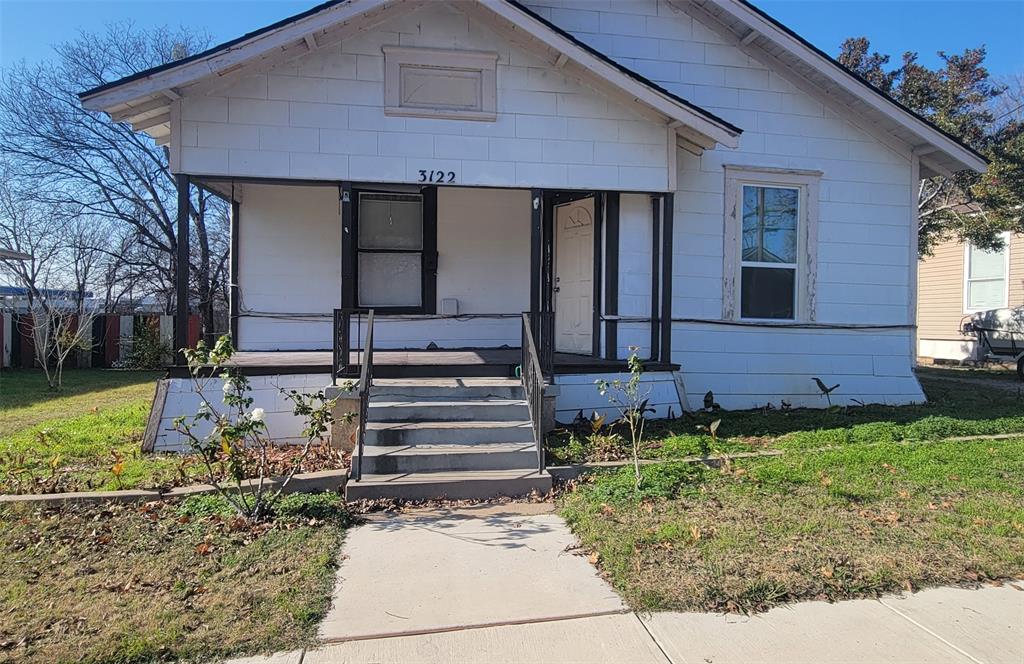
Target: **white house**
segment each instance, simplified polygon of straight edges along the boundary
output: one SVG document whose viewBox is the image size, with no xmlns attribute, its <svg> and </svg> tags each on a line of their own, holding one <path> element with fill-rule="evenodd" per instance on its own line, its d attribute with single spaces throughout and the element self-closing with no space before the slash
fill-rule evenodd
<svg viewBox="0 0 1024 664">
<path fill-rule="evenodd" d="M 749 408 L 785 400 L 795 406 L 823 405 L 813 377 L 842 385 L 831 398 L 895 404 L 925 400 L 914 374 L 917 180 L 925 176 L 986 167 L 980 155 L 887 97 L 744 0 L 347 0 L 323 5 L 202 53 L 83 93 L 81 102 L 166 144 L 183 193 L 191 182 L 233 201 L 231 326 L 244 370 L 266 377 L 268 405 L 276 399 L 271 382 L 323 387 L 330 379 L 333 348 L 344 373 L 362 369 L 341 350 L 363 348 L 368 330 L 360 313 L 332 313 L 375 311 L 373 380 L 512 375 L 519 363 L 524 311 L 560 421 L 608 404 L 594 390 L 594 378 L 621 373 L 631 345 L 640 348 L 658 415 L 698 406 L 709 389 L 724 408 Z M 172 384 L 164 408 L 165 421 L 191 402 Z M 286 438 L 291 417 L 277 403 L 270 423 Z M 408 407 L 397 423 L 431 417 Z M 161 430 L 153 444 L 174 445 L 173 437 Z"/>
</svg>

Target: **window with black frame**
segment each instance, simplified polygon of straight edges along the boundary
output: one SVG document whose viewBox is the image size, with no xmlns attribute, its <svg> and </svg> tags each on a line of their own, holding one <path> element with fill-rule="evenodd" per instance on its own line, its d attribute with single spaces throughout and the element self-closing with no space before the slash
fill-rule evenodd
<svg viewBox="0 0 1024 664">
<path fill-rule="evenodd" d="M 792 320 L 797 318 L 797 293 L 799 261 L 799 220 L 800 190 L 795 188 L 749 185 L 742 185 L 742 249 L 740 267 L 740 314 L 742 318 Z"/>
<path fill-rule="evenodd" d="M 372 192 L 359 192 L 357 218 L 357 255 L 358 287 L 357 294 L 358 306 L 390 309 L 415 310 L 423 307 L 424 241 L 423 196 L 419 194 Z"/>
</svg>

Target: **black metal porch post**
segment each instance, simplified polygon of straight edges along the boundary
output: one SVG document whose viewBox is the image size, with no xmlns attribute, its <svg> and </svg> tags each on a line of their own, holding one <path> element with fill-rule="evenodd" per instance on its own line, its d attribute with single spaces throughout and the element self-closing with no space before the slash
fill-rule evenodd
<svg viewBox="0 0 1024 664">
<path fill-rule="evenodd" d="M 607 317 L 605 324 L 605 358 L 612 360 L 618 359 L 618 343 L 617 339 L 618 319 L 619 272 L 620 208 L 620 192 L 609 192 L 606 199 L 605 214 L 605 263 L 604 267 L 605 281 L 604 298 L 605 296 L 604 310 Z"/>
<path fill-rule="evenodd" d="M 531 331 L 536 342 L 542 343 L 539 337 L 540 332 L 539 319 L 542 305 L 541 278 L 542 274 L 543 216 L 543 189 L 532 189 L 531 194 L 531 233 L 530 266 L 530 311 Z"/>
<path fill-rule="evenodd" d="M 176 303 L 174 333 L 176 359 L 179 364 L 185 364 L 183 350 L 188 344 L 190 247 L 189 235 L 190 197 L 190 179 L 188 175 L 179 173 L 175 175 L 177 192 L 177 224 L 175 277 L 176 293 Z"/>
<path fill-rule="evenodd" d="M 239 283 L 240 203 L 236 200 L 232 199 L 230 203 L 231 207 L 230 222 L 230 271 L 229 276 L 230 280 L 229 297 L 230 319 L 230 334 L 233 347 L 238 348 L 240 343 L 239 336 L 239 321 L 240 303 L 239 299 L 240 291 Z"/>
<path fill-rule="evenodd" d="M 661 312 L 660 355 L 661 361 L 665 363 L 671 363 L 672 312 L 673 280 L 673 245 L 674 193 L 666 193 L 663 199 L 662 230 L 663 247 L 661 263 L 662 273 L 662 286 L 661 290 L 662 300 Z"/>
</svg>

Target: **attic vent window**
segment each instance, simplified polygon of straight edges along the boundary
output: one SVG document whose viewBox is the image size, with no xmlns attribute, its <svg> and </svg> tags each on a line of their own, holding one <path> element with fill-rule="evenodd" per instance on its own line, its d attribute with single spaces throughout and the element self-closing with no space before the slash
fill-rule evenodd
<svg viewBox="0 0 1024 664">
<path fill-rule="evenodd" d="M 385 111 L 386 115 L 489 121 L 496 120 L 496 66 L 498 54 L 493 52 L 450 50 L 385 46 Z"/>
</svg>

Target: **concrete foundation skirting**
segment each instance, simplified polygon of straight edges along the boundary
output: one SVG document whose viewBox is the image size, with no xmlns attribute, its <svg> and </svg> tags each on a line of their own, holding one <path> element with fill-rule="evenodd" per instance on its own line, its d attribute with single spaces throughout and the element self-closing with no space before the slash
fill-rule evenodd
<svg viewBox="0 0 1024 664">
<path fill-rule="evenodd" d="M 138 490 L 58 493 L 50 494 L 14 494 L 0 495 L 0 504 L 28 504 L 53 505 L 69 503 L 74 504 L 93 504 L 111 502 L 145 502 L 176 499 L 196 495 L 211 494 L 217 491 L 212 485 L 199 484 L 185 487 L 176 487 L 166 491 Z M 346 483 L 348 471 L 344 469 L 300 474 L 295 475 L 285 488 L 284 493 L 308 493 L 326 491 L 343 492 Z M 265 481 L 264 488 L 273 491 L 283 483 L 283 478 L 272 478 Z"/>
<path fill-rule="evenodd" d="M 597 471 L 608 470 L 613 470 L 634 464 L 632 460 L 621 460 L 617 461 L 597 462 L 558 466 L 549 466 L 545 469 L 556 480 L 562 482 L 575 479 L 585 474 Z M 731 454 L 709 457 L 697 456 L 685 457 L 677 459 L 641 459 L 639 464 L 644 465 L 674 462 L 691 463 L 699 463 L 713 467 L 719 467 L 727 460 L 750 458 L 772 457 L 781 456 L 784 452 L 777 450 L 769 450 L 760 452 L 739 452 Z"/>
</svg>

